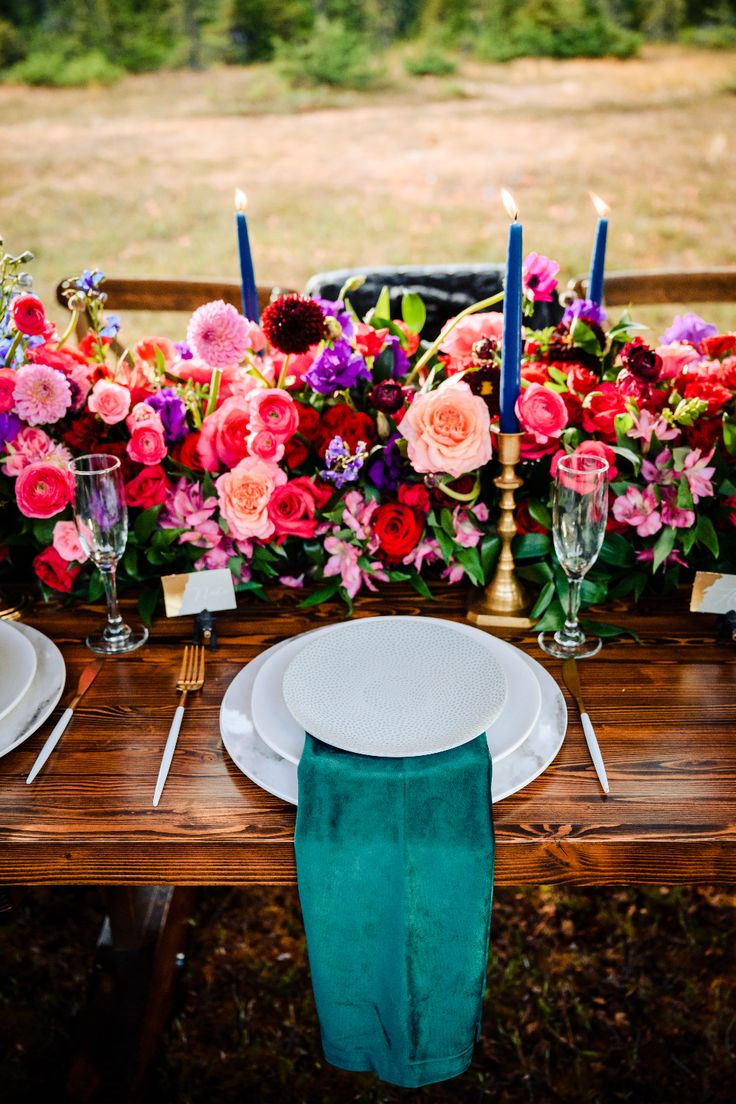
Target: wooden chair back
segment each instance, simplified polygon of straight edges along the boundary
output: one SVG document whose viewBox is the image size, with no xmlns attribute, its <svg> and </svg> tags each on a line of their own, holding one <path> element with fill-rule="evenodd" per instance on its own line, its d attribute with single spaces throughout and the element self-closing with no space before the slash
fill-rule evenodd
<svg viewBox="0 0 736 1104">
<path fill-rule="evenodd" d="M 112 312 L 124 311 L 177 312 L 190 313 L 203 304 L 212 300 L 221 299 L 241 309 L 241 292 L 240 283 L 208 279 L 128 278 L 106 277 L 101 287 L 107 296 L 106 309 Z M 260 285 L 257 289 L 261 311 L 277 294 L 290 293 L 291 289 L 277 289 Z M 90 329 L 90 319 L 84 314 L 79 317 L 76 329 L 77 340 L 81 340 Z M 56 288 L 57 301 L 62 305 L 66 306 L 61 283 Z"/>
<path fill-rule="evenodd" d="M 610 272 L 605 274 L 603 300 L 606 305 L 635 305 L 680 304 L 704 302 L 736 302 L 736 267 L 704 270 L 679 271 L 665 270 L 654 270 L 638 272 Z M 584 274 L 571 281 L 570 288 L 576 297 L 586 297 L 588 277 Z"/>
</svg>

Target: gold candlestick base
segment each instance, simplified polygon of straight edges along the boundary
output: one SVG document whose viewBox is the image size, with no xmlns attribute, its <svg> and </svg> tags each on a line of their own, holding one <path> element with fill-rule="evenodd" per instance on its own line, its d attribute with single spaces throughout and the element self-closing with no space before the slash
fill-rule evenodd
<svg viewBox="0 0 736 1104">
<path fill-rule="evenodd" d="M 22 594 L 12 597 L 0 590 L 0 619 L 15 621 L 21 618 L 23 610 L 27 604 L 27 597 Z"/>
<path fill-rule="evenodd" d="M 467 615 L 468 620 L 480 626 L 493 626 L 511 628 L 531 628 L 534 623 L 528 615 L 529 603 L 523 587 L 516 575 L 511 547 L 511 543 L 517 531 L 514 515 L 514 493 L 524 482 L 517 475 L 515 470 L 520 458 L 520 434 L 498 433 L 497 438 L 499 459 L 502 466 L 502 473 L 494 482 L 501 492 L 500 507 L 501 513 L 497 529 L 501 542 L 501 548 L 493 580 L 481 591 L 476 591 L 470 600 Z"/>
</svg>

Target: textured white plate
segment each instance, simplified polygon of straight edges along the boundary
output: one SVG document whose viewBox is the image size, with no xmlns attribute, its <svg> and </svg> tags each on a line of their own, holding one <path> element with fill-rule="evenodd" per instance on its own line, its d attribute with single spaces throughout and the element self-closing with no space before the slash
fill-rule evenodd
<svg viewBox="0 0 736 1104">
<path fill-rule="evenodd" d="M 47 637 L 27 624 L 15 623 L 14 627 L 33 648 L 37 663 L 35 676 L 25 696 L 0 722 L 0 756 L 6 754 L 21 744 L 36 731 L 52 712 L 62 693 L 66 679 L 65 663 L 57 646 Z"/>
<path fill-rule="evenodd" d="M 284 699 L 282 685 L 284 674 L 294 656 L 303 649 L 310 635 L 321 635 L 332 631 L 336 626 L 327 626 L 282 642 L 281 646 L 270 650 L 255 679 L 252 696 L 252 718 L 259 736 L 280 755 L 295 764 L 299 762 L 304 745 L 305 731 L 288 710 Z M 538 681 L 518 653 L 504 642 L 470 625 L 453 623 L 454 628 L 478 640 L 501 666 L 507 678 L 508 694 L 500 714 L 487 733 L 494 764 L 498 762 L 522 743 L 537 720 L 541 706 L 541 693 Z"/>
<path fill-rule="evenodd" d="M 34 647 L 24 634 L 11 622 L 0 619 L 0 718 L 4 718 L 20 701 L 30 686 L 35 674 L 37 665 L 37 656 Z"/>
<path fill-rule="evenodd" d="M 281 643 L 263 653 L 244 667 L 230 684 L 223 699 L 220 714 L 220 730 L 225 748 L 236 766 L 258 786 L 277 797 L 293 804 L 298 802 L 297 766 L 280 756 L 260 738 L 254 725 L 251 712 L 251 696 L 254 683 L 268 656 L 285 645 Z M 561 749 L 567 726 L 567 712 L 564 698 L 555 681 L 541 665 L 513 646 L 506 645 L 518 654 L 533 673 L 540 686 L 542 702 L 539 718 L 525 741 L 493 768 L 492 798 L 495 803 L 521 790 L 549 766 Z"/>
<path fill-rule="evenodd" d="M 382 616 L 344 623 L 323 634 L 315 634 L 293 658 L 283 677 L 283 693 L 287 708 L 304 729 L 330 745 L 355 753 L 385 757 L 402 757 L 432 754 L 458 746 L 490 728 L 503 708 L 508 688 L 504 670 L 482 641 L 458 630 L 452 622 L 436 618 Z"/>
</svg>

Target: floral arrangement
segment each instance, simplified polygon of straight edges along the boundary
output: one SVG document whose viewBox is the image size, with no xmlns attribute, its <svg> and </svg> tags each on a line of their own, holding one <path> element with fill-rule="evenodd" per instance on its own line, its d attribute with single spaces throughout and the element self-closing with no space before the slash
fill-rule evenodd
<svg viewBox="0 0 736 1104">
<path fill-rule="evenodd" d="M 88 569 L 72 518 L 69 458 L 99 450 L 121 458 L 130 522 L 128 545 L 118 569 L 119 581 L 137 588 L 144 617 L 153 616 L 160 574 L 228 566 L 238 587 L 265 598 L 269 582 L 303 590 L 304 606 L 339 595 L 349 604 L 358 592 L 394 581 L 409 581 L 427 598 L 434 578 L 483 585 L 492 573 L 498 551 L 493 430 L 497 426 L 502 314 L 487 310 L 499 297 L 463 311 L 432 344 L 420 341 L 425 308 L 417 295 L 404 296 L 400 319 L 393 319 L 387 291 L 365 320 L 355 316 L 346 286 L 336 302 L 293 295 L 274 300 L 258 325 L 222 301 L 205 304 L 193 313 L 183 342 L 150 337 L 118 353 L 116 318 L 104 316 L 104 277 L 90 271 L 67 283 L 70 323 L 60 336 L 22 270 L 31 256 L 5 256 L 0 263 L 0 555 L 5 575 L 18 578 L 29 563 L 44 589 L 95 600 L 100 592 L 99 574 Z M 574 451 L 595 451 L 610 462 L 610 518 L 601 557 L 582 587 L 585 604 L 641 593 L 647 585 L 673 587 L 686 569 L 719 567 L 733 555 L 736 487 L 730 478 L 736 452 L 736 335 L 721 335 L 695 315 L 677 319 L 659 342 L 645 342 L 628 317 L 605 330 L 606 316 L 597 304 L 576 300 L 555 329 L 527 333 L 518 404 L 525 483 L 519 496 L 514 551 L 520 572 L 539 589 L 534 612 L 545 628 L 560 623 L 567 584 L 554 559 L 550 534 L 550 489 L 559 456 Z M 528 301 L 552 298 L 558 265 L 532 253 L 524 266 Z M 69 344 L 80 311 L 88 312 L 93 329 L 76 348 Z"/>
</svg>

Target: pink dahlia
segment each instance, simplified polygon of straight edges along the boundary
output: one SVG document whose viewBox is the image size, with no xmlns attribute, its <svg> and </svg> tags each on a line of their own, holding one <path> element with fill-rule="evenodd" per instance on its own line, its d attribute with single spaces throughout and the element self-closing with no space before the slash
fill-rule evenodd
<svg viewBox="0 0 736 1104">
<path fill-rule="evenodd" d="M 223 369 L 239 364 L 249 347 L 251 330 L 250 323 L 231 305 L 220 299 L 206 304 L 196 310 L 190 320 L 187 332 L 187 343 L 195 355 L 211 367 Z"/>
<path fill-rule="evenodd" d="M 72 392 L 68 381 L 62 372 L 43 364 L 28 364 L 17 370 L 16 382 L 13 394 L 15 405 L 15 412 L 30 425 L 51 424 L 62 418 L 72 404 Z"/>
</svg>

